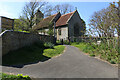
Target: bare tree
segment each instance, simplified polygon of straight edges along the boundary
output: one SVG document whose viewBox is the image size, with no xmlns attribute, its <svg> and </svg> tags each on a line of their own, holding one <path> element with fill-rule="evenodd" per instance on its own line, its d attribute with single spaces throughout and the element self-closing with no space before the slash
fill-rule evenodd
<svg viewBox="0 0 120 80">
<path fill-rule="evenodd" d="M 34 0 L 34 1 L 27 3 L 26 4 L 23 9 L 23 14 L 22 16 L 25 20 L 25 24 L 26 23 L 28 28 L 26 29 L 30 30 L 35 23 L 35 19 L 33 18 L 35 18 L 35 14 L 38 9 L 41 10 L 42 7 L 45 6 L 46 2 L 41 1 L 37 2 L 37 0 Z"/>
<path fill-rule="evenodd" d="M 89 23 L 91 31 L 93 32 L 93 29 L 95 33 L 96 32 L 99 36 L 100 37 L 114 37 L 114 35 L 118 33 L 115 32 L 119 30 L 117 30 L 118 26 L 118 25 L 117 21 L 118 17 L 116 14 L 117 11 L 113 8 L 109 7 L 108 8 L 100 10 L 100 11 L 93 13 L 95 14 L 91 17 L 90 24 Z"/>
<path fill-rule="evenodd" d="M 60 12 L 62 15 L 70 12 L 74 10 L 74 7 L 72 5 L 68 4 L 59 4 L 54 6 L 49 4 L 45 6 L 44 5 L 44 9 L 43 7 L 41 11 L 43 12 L 43 13 L 45 17 L 47 17 L 57 13 Z"/>
<path fill-rule="evenodd" d="M 62 5 L 59 4 L 54 7 L 54 12 L 58 13 L 59 11 L 62 15 L 68 13 L 74 10 L 74 7 L 69 4 L 60 4 Z"/>
<path fill-rule="evenodd" d="M 99 35 L 99 38 L 100 36 L 105 45 L 106 49 L 105 51 L 107 51 L 107 49 L 111 50 L 111 48 L 114 49 L 115 53 L 118 53 L 119 49 L 118 46 L 119 48 L 119 30 L 120 32 L 119 27 L 120 27 L 119 25 L 119 21 L 120 17 L 119 19 L 118 9 L 114 8 L 116 6 L 115 4 L 113 8 L 111 5 L 107 8 L 106 8 L 94 13 L 90 20 L 89 27 L 90 25 L 88 33 L 89 32 L 91 34 L 96 36 Z M 115 36 L 116 33 L 118 36 L 118 40 Z"/>
<path fill-rule="evenodd" d="M 118 18 L 117 19 L 115 18 L 117 20 L 115 20 L 117 24 L 116 28 L 117 26 L 118 39 L 118 53 L 120 53 L 120 0 L 117 2 L 115 2 L 111 3 L 111 7 L 115 9 L 116 10 L 116 14 Z M 119 61 L 119 63 L 120 63 L 120 62 Z"/>
<path fill-rule="evenodd" d="M 49 5 L 44 6 L 44 8 L 42 8 L 42 11 L 45 17 L 52 16 L 50 15 L 54 14 L 53 6 L 49 4 Z"/>
</svg>

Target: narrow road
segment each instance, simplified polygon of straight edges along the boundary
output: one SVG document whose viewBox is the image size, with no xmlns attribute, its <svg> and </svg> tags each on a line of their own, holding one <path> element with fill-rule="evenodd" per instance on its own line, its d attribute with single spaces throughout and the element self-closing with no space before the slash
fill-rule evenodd
<svg viewBox="0 0 120 80">
<path fill-rule="evenodd" d="M 78 48 L 71 46 L 67 45 L 66 47 L 67 47 L 65 52 L 60 56 L 54 58 L 44 62 L 40 62 L 35 64 L 27 65 L 22 68 L 18 68 L 3 66 L 2 68 L 4 73 L 5 72 L 14 73 L 16 74 L 21 73 L 25 75 L 30 75 L 31 77 L 38 78 L 118 78 L 118 68 L 110 65 L 110 64 L 107 63 L 102 61 L 86 55 L 80 51 L 79 50 Z"/>
</svg>

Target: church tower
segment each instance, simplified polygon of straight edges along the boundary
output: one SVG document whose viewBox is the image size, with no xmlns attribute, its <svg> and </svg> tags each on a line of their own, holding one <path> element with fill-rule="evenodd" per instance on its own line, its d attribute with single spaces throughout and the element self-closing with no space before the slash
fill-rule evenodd
<svg viewBox="0 0 120 80">
<path fill-rule="evenodd" d="M 36 21 L 35 25 L 36 25 L 44 18 L 44 14 L 38 9 L 36 13 L 35 14 L 35 23 Z"/>
</svg>

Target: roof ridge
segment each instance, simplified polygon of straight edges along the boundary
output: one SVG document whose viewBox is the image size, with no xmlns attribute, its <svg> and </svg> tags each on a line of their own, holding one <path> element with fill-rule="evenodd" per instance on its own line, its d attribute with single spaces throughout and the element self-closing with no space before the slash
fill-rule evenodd
<svg viewBox="0 0 120 80">
<path fill-rule="evenodd" d="M 50 17 L 58 14 L 58 13 L 51 15 L 45 18 L 43 18 L 43 20 Z"/>
<path fill-rule="evenodd" d="M 69 20 L 70 20 L 73 15 L 77 10 L 73 11 L 73 13 L 69 18 L 66 23 L 67 24 Z"/>
<path fill-rule="evenodd" d="M 62 14 L 60 12 L 57 13 L 53 15 L 55 15 L 52 20 L 52 22 L 59 13 Z"/>
<path fill-rule="evenodd" d="M 75 11 L 65 14 L 61 15 L 64 16 L 75 12 L 76 10 Z"/>
<path fill-rule="evenodd" d="M 74 11 L 69 13 L 68 13 L 61 16 L 56 23 L 56 26 L 66 25 L 67 23 L 67 22 L 76 11 Z"/>
<path fill-rule="evenodd" d="M 56 15 L 61 12 L 58 12 L 58 13 L 51 15 L 45 18 L 42 19 L 45 19 L 51 16 Z M 72 13 L 73 13 L 77 10 L 74 11 L 66 14 L 60 15 L 62 16 Z"/>
</svg>

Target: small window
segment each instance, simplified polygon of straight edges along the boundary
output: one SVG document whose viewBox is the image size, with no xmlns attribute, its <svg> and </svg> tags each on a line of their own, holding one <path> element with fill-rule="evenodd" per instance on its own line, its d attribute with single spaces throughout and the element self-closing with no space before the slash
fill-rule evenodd
<svg viewBox="0 0 120 80">
<path fill-rule="evenodd" d="M 61 35 L 61 29 L 58 29 L 58 34 Z"/>
</svg>

